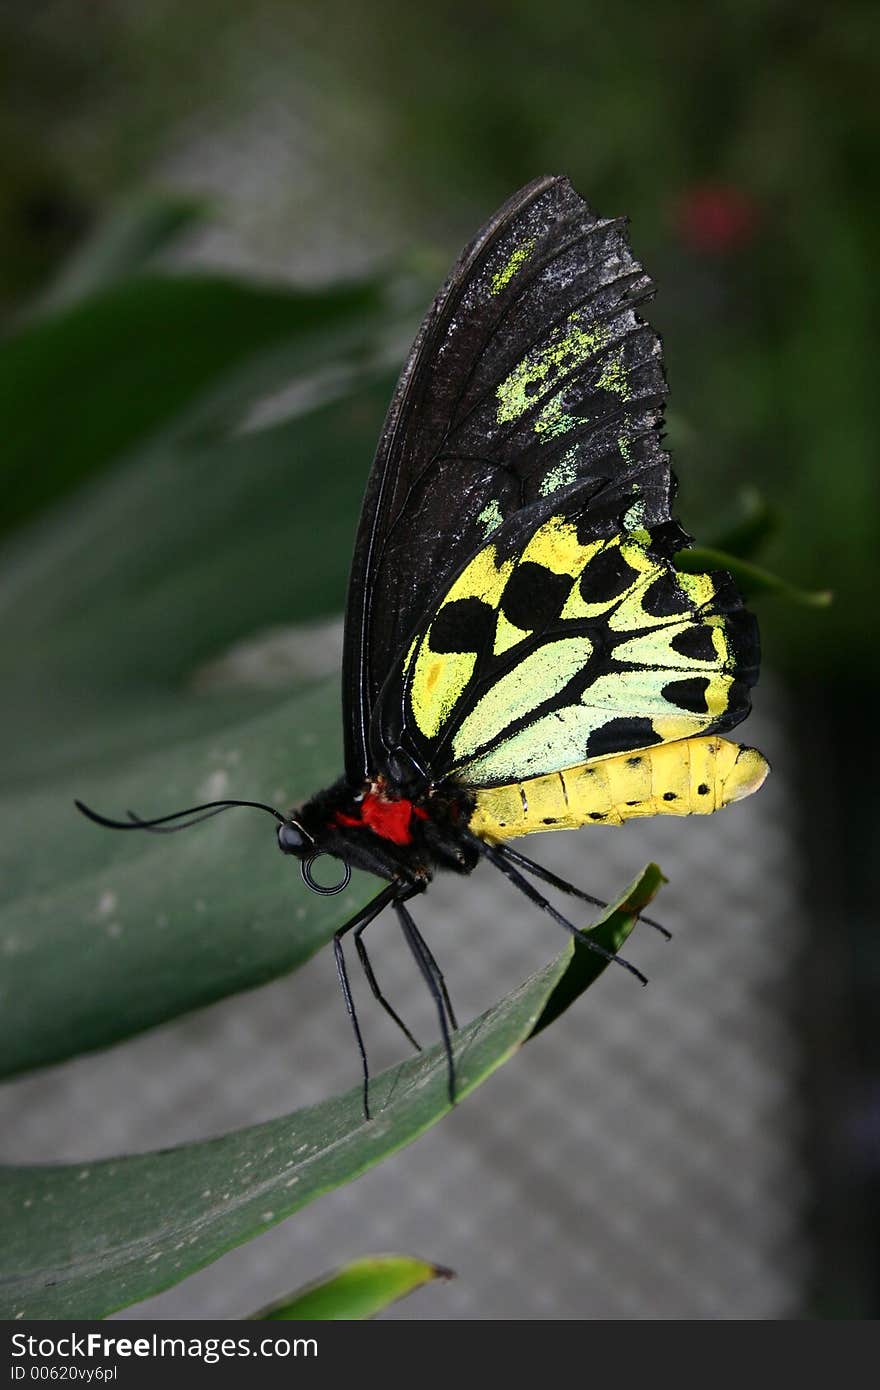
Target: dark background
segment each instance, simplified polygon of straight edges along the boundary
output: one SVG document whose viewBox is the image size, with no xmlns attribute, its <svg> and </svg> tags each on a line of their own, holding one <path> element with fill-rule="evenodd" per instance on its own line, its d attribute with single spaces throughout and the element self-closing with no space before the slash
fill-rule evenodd
<svg viewBox="0 0 880 1390">
<path fill-rule="evenodd" d="M 636 251 L 661 288 L 651 319 L 663 332 L 672 399 L 669 424 L 684 523 L 705 542 L 734 528 L 750 508 L 771 521 L 756 560 L 801 587 L 834 590 L 827 610 L 769 598 L 760 605 L 766 667 L 781 680 L 800 780 L 795 807 L 811 921 L 807 950 L 790 965 L 798 980 L 808 1126 L 803 1143 L 815 1183 L 809 1234 L 820 1254 L 807 1317 L 872 1317 L 880 1301 L 880 950 L 873 909 L 877 768 L 874 725 L 878 675 L 875 403 L 878 348 L 875 331 L 878 18 L 876 4 L 735 3 L 646 5 L 559 0 L 417 4 L 291 3 L 57 2 L 0 8 L 3 103 L 0 113 L 0 308 L 11 340 L 51 290 L 68 259 L 150 189 L 206 200 L 202 211 L 165 250 L 166 266 L 222 268 L 253 280 L 323 283 L 377 269 L 407 276 L 425 300 L 462 241 L 517 187 L 542 172 L 564 172 L 603 214 L 629 214 Z M 8 521 L 22 527 L 81 485 L 87 465 L 61 447 L 41 483 L 38 467 L 5 480 Z"/>
</svg>

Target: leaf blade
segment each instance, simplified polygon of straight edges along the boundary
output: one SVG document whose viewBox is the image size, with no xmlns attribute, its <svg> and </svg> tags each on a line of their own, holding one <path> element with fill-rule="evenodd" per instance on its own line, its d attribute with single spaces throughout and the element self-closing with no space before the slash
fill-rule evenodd
<svg viewBox="0 0 880 1390">
<path fill-rule="evenodd" d="M 0 1272 L 0 1316 L 96 1318 L 162 1291 L 325 1193 L 356 1177 L 427 1130 L 448 1111 L 445 1058 L 440 1046 L 383 1072 L 372 1084 L 374 1121 L 363 1120 L 361 1086 L 315 1106 L 214 1139 L 167 1150 L 87 1164 L 41 1166 L 0 1169 L 0 1225 L 4 1231 L 4 1270 Z M 465 1098 L 529 1038 L 574 958 L 574 945 L 454 1036 L 460 1100 Z M 627 892 L 639 896 L 647 869 Z"/>
<path fill-rule="evenodd" d="M 123 203 L 70 255 L 37 307 L 39 313 L 57 309 L 105 288 L 117 280 L 136 273 L 155 255 L 172 244 L 182 232 L 194 226 L 207 215 L 208 207 L 204 200 L 183 194 L 168 192 L 148 192 L 138 194 Z"/>
<path fill-rule="evenodd" d="M 368 875 L 357 875 L 341 902 L 309 895 L 290 861 L 278 854 L 272 818 L 254 811 L 236 810 L 175 837 L 103 831 L 75 812 L 75 795 L 109 814 L 123 814 L 129 805 L 142 816 L 211 798 L 205 793 L 248 790 L 258 799 L 293 803 L 299 790 L 330 783 L 337 767 L 338 724 L 335 682 L 278 703 L 266 713 L 161 750 L 86 773 L 73 770 L 32 791 L 12 793 L 5 808 L 18 824 L 17 844 L 0 845 L 6 902 L 0 906 L 0 934 L 4 963 L 0 1017 L 0 1075 L 11 1075 L 107 1045 L 234 992 L 259 985 L 302 964 L 328 940 L 343 914 L 354 912 L 376 888 Z M 45 843 L 46 827 L 60 822 L 65 829 L 49 853 Z M 290 750 L 286 774 L 278 768 L 278 748 Z"/>
<path fill-rule="evenodd" d="M 649 904 L 665 880 L 657 864 L 649 864 L 640 877 L 613 903 L 608 906 L 599 922 L 587 932 L 588 939 L 606 951 L 616 955 L 633 929 L 639 914 Z M 583 943 L 575 941 L 570 967 L 561 978 L 530 1035 L 535 1036 L 561 1015 L 580 994 L 599 978 L 610 963 L 608 959 Z"/>
<path fill-rule="evenodd" d="M 1 469 L 4 492 L 4 530 L 8 531 L 145 439 L 169 425 L 185 407 L 246 359 L 290 337 L 313 338 L 327 329 L 373 313 L 379 301 L 376 284 L 367 283 L 320 293 L 252 286 L 217 275 L 172 276 L 153 273 L 122 280 L 26 324 L 0 348 L 0 408 L 7 428 Z"/>
</svg>

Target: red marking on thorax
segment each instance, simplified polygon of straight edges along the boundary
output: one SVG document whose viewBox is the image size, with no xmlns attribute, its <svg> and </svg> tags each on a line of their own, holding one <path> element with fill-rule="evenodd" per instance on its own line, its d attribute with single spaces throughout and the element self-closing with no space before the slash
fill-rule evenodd
<svg viewBox="0 0 880 1390">
<path fill-rule="evenodd" d="M 400 845 L 411 843 L 410 825 L 413 811 L 412 803 L 408 800 L 387 801 L 379 796 L 372 794 L 366 796 L 362 804 L 362 819 L 378 835 Z"/>
<path fill-rule="evenodd" d="M 379 836 L 396 844 L 403 845 L 412 843 L 411 824 L 412 818 L 428 819 L 428 812 L 407 799 L 387 800 L 380 795 L 369 793 L 360 804 L 360 816 L 350 816 L 340 811 L 336 812 L 335 819 L 338 824 L 349 826 L 366 826 Z"/>
</svg>

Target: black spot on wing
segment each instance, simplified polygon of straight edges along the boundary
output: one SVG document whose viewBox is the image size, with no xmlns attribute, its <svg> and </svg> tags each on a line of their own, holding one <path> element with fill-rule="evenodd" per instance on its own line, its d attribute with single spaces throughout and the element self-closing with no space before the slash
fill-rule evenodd
<svg viewBox="0 0 880 1390">
<path fill-rule="evenodd" d="M 431 625 L 429 637 L 430 648 L 434 653 L 479 652 L 492 639 L 495 623 L 495 613 L 491 606 L 476 596 L 450 601 L 442 607 Z"/>
<path fill-rule="evenodd" d="M 690 538 L 676 521 L 669 519 L 661 524 L 650 527 L 650 548 L 653 553 L 672 559 L 676 553 L 690 545 Z"/>
<path fill-rule="evenodd" d="M 642 606 L 645 612 L 653 617 L 666 617 L 689 612 L 692 604 L 679 585 L 674 574 L 670 572 L 663 572 L 647 588 L 642 598 Z"/>
<path fill-rule="evenodd" d="M 664 699 L 684 710 L 698 714 L 705 714 L 708 710 L 706 694 L 710 678 L 703 676 L 696 676 L 670 682 L 664 685 L 661 692 Z"/>
<path fill-rule="evenodd" d="M 749 687 L 754 683 L 753 679 L 749 681 L 734 679 L 726 691 L 727 708 L 723 714 L 712 723 L 713 730 L 719 730 L 733 727 L 745 717 L 750 708 Z"/>
<path fill-rule="evenodd" d="M 670 643 L 672 650 L 686 659 L 698 661 L 712 661 L 718 659 L 713 639 L 713 630 L 706 625 L 688 626 L 671 638 Z"/>
<path fill-rule="evenodd" d="M 757 682 L 760 662 L 760 644 L 757 621 L 752 613 L 741 607 L 725 615 L 725 632 L 727 636 L 731 659 L 729 664 L 731 668 L 745 685 L 751 687 Z"/>
<path fill-rule="evenodd" d="M 586 752 L 588 759 L 651 746 L 662 741 L 654 729 L 650 719 L 642 717 L 621 716 L 608 721 L 592 732 L 588 739 Z"/>
<path fill-rule="evenodd" d="M 558 574 L 537 563 L 525 561 L 516 566 L 507 582 L 501 600 L 501 609 L 507 619 L 516 626 L 528 631 L 541 630 L 557 619 L 570 591 L 572 582 L 571 576 Z"/>
<path fill-rule="evenodd" d="M 638 573 L 624 558 L 618 546 L 609 546 L 600 551 L 587 565 L 582 573 L 580 581 L 580 593 L 585 603 L 599 603 L 609 601 L 619 596 L 629 588 L 638 577 Z"/>
<path fill-rule="evenodd" d="M 710 576 L 713 582 L 714 588 L 712 608 L 720 612 L 727 612 L 740 609 L 742 600 L 732 577 L 726 571 L 713 571 Z"/>
</svg>

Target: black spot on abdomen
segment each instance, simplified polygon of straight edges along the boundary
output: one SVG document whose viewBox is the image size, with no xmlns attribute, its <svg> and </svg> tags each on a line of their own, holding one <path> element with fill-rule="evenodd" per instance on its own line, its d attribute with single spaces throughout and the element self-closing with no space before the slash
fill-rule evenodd
<svg viewBox="0 0 880 1390">
<path fill-rule="evenodd" d="M 479 652 L 494 638 L 495 614 L 491 606 L 477 597 L 469 597 L 448 602 L 442 607 L 431 625 L 429 637 L 430 648 L 434 653 Z"/>
</svg>

